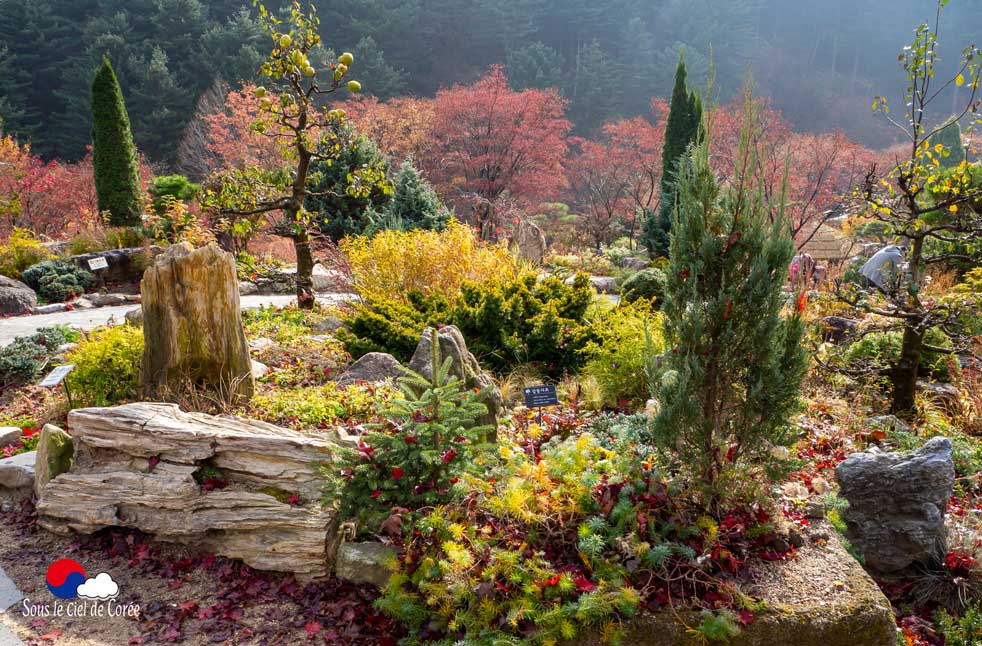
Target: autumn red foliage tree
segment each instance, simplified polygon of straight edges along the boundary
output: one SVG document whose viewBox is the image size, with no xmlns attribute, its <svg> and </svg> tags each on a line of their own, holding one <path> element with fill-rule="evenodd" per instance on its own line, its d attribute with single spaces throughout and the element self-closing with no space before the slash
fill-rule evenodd
<svg viewBox="0 0 982 646">
<path fill-rule="evenodd" d="M 754 113 L 757 123 L 754 145 L 759 155 L 755 173 L 761 180 L 761 186 L 769 198 L 776 198 L 783 186 L 786 162 L 788 166 L 786 214 L 793 238 L 799 249 L 809 242 L 828 219 L 838 214 L 835 208 L 863 179 L 866 170 L 874 158 L 874 154 L 839 131 L 819 134 L 795 133 L 790 124 L 766 99 L 756 99 Z M 735 166 L 746 113 L 739 98 L 731 103 L 720 107 L 714 113 L 712 141 L 714 168 L 720 173 Z"/>
<path fill-rule="evenodd" d="M 503 234 L 505 221 L 512 208 L 533 206 L 558 194 L 566 182 L 562 165 L 568 149 L 567 136 L 572 124 L 564 117 L 566 102 L 555 90 L 512 90 L 501 67 L 495 67 L 483 78 L 469 86 L 456 85 L 437 93 L 434 103 L 432 150 L 421 163 L 430 179 L 455 207 L 457 212 L 477 226 L 485 239 L 497 239 Z"/>
<path fill-rule="evenodd" d="M 410 97 L 399 97 L 383 102 L 372 96 L 355 96 L 337 106 L 346 112 L 350 123 L 362 134 L 374 142 L 378 149 L 397 162 L 410 158 L 421 164 L 427 159 L 433 145 L 434 99 Z"/>
<path fill-rule="evenodd" d="M 230 91 L 227 95 L 223 109 L 203 117 L 207 130 L 207 149 L 216 156 L 224 168 L 242 168 L 251 167 L 273 170 L 283 166 L 283 155 L 282 144 L 275 138 L 266 136 L 256 131 L 253 126 L 262 115 L 261 108 L 263 97 L 258 97 L 256 93 L 257 85 L 247 84 L 240 89 Z M 265 97 L 276 104 L 280 96 L 268 91 Z"/>
<path fill-rule="evenodd" d="M 567 164 L 566 174 L 574 205 L 581 218 L 582 227 L 589 235 L 594 246 L 609 243 L 622 232 L 633 241 L 638 228 L 639 215 L 657 203 L 661 173 L 661 149 L 664 143 L 665 121 L 662 117 L 655 126 L 641 116 L 617 121 L 603 127 L 600 137 L 595 140 L 576 138 L 571 140 L 573 154 Z M 661 109 L 664 100 L 655 104 Z"/>
</svg>

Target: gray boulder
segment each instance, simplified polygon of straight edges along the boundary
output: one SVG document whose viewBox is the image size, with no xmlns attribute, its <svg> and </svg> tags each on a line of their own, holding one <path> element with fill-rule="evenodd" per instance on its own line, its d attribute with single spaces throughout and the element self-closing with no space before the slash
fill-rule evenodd
<svg viewBox="0 0 982 646">
<path fill-rule="evenodd" d="M 345 386 L 361 382 L 379 382 L 397 378 L 403 375 L 399 361 L 389 354 L 374 352 L 365 355 L 358 359 L 337 381 L 338 385 Z"/>
<path fill-rule="evenodd" d="M 637 257 L 625 257 L 620 265 L 627 270 L 640 271 L 649 268 L 652 264 L 648 261 Z"/>
<path fill-rule="evenodd" d="M 834 316 L 827 316 L 820 320 L 823 326 L 822 335 L 825 341 L 841 342 L 855 329 L 859 322 L 857 320 L 844 317 Z"/>
<path fill-rule="evenodd" d="M 0 315 L 17 315 L 30 314 L 37 305 L 36 293 L 27 285 L 17 280 L 4 276 L 0 276 Z"/>
<path fill-rule="evenodd" d="M 881 429 L 891 431 L 896 431 L 906 433 L 911 432 L 911 428 L 905 423 L 894 415 L 883 415 L 869 418 L 868 423 L 872 426 Z"/>
<path fill-rule="evenodd" d="M 0 426 L 0 448 L 11 446 L 16 443 L 21 438 L 23 433 L 21 428 L 9 426 Z"/>
<path fill-rule="evenodd" d="M 378 542 L 362 542 L 358 543 L 342 543 L 337 550 L 335 565 L 335 575 L 339 578 L 355 583 L 368 583 L 380 587 L 387 583 L 392 571 L 390 563 L 397 558 L 397 552 L 395 548 Z"/>
<path fill-rule="evenodd" d="M 468 351 L 464 337 L 456 326 L 444 326 L 437 334 L 439 344 L 441 361 L 446 361 L 447 357 L 452 357 L 450 374 L 462 380 L 468 388 L 478 388 L 487 392 L 485 402 L 489 411 L 487 415 L 477 420 L 478 425 L 490 425 L 497 428 L 497 416 L 503 407 L 503 400 L 500 392 L 489 375 L 483 371 L 474 355 Z M 434 329 L 428 327 L 424 331 L 409 364 L 410 369 L 428 379 L 432 379 L 433 372 L 432 359 Z"/>
<path fill-rule="evenodd" d="M 513 242 L 517 248 L 517 252 L 519 257 L 536 265 L 541 265 L 545 257 L 547 250 L 547 241 L 542 229 L 532 222 L 527 220 L 521 220 L 516 229 Z"/>
<path fill-rule="evenodd" d="M 35 469 L 36 451 L 31 451 L 0 459 L 0 500 L 8 502 L 17 502 L 32 497 L 35 479 Z"/>
<path fill-rule="evenodd" d="M 124 314 L 125 323 L 129 325 L 142 328 L 143 324 L 143 312 L 142 306 L 128 311 Z"/>
<path fill-rule="evenodd" d="M 846 536 L 863 555 L 869 568 L 882 572 L 895 572 L 916 563 L 929 564 L 945 551 L 944 511 L 953 491 L 955 474 L 952 459 L 952 444 L 948 438 L 934 437 L 917 451 L 910 453 L 883 452 L 875 448 L 866 452 L 854 454 L 838 465 L 835 472 L 840 488 L 840 495 L 850 503 L 842 516 L 847 526 Z"/>
</svg>

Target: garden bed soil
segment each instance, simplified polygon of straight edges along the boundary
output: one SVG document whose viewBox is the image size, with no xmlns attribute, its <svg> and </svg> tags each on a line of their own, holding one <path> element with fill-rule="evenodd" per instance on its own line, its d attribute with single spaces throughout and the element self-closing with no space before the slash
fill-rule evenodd
<svg viewBox="0 0 982 646">
<path fill-rule="evenodd" d="M 208 644 L 299 644 L 315 638 L 315 643 L 394 646 L 402 631 L 371 608 L 374 589 L 331 579 L 305 587 L 288 575 L 258 572 L 238 562 L 191 553 L 179 546 L 153 542 L 141 533 L 115 530 L 93 537 L 61 537 L 37 528 L 32 514 L 12 513 L 0 515 L 0 565 L 32 604 L 53 604 L 55 599 L 46 588 L 45 573 L 53 561 L 66 557 L 80 562 L 89 577 L 107 571 L 120 587 L 116 604 L 140 604 L 140 617 L 24 617 L 22 601 L 0 615 L 0 620 L 28 645 L 89 646 L 176 643 L 198 646 Z"/>
</svg>

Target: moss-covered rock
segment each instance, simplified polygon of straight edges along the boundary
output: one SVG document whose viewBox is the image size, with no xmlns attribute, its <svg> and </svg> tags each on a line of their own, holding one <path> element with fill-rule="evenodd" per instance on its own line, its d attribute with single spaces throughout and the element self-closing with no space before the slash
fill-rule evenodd
<svg viewBox="0 0 982 646">
<path fill-rule="evenodd" d="M 46 424 L 41 431 L 37 447 L 34 480 L 35 495 L 39 496 L 48 482 L 59 475 L 68 471 L 71 467 L 74 457 L 74 450 L 71 437 L 62 429 L 50 424 Z"/>
</svg>

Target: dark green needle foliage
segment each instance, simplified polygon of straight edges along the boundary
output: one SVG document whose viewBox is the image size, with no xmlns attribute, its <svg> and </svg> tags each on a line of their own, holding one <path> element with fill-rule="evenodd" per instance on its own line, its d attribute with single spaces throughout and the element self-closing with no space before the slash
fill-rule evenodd
<svg viewBox="0 0 982 646">
<path fill-rule="evenodd" d="M 108 58 L 103 56 L 102 65 L 96 74 L 92 86 L 92 100 L 93 128 L 92 132 L 94 176 L 99 212 L 109 212 L 109 224 L 116 226 L 132 226 L 140 223 L 142 211 L 137 155 L 134 146 L 129 121 L 121 89 Z"/>
</svg>

